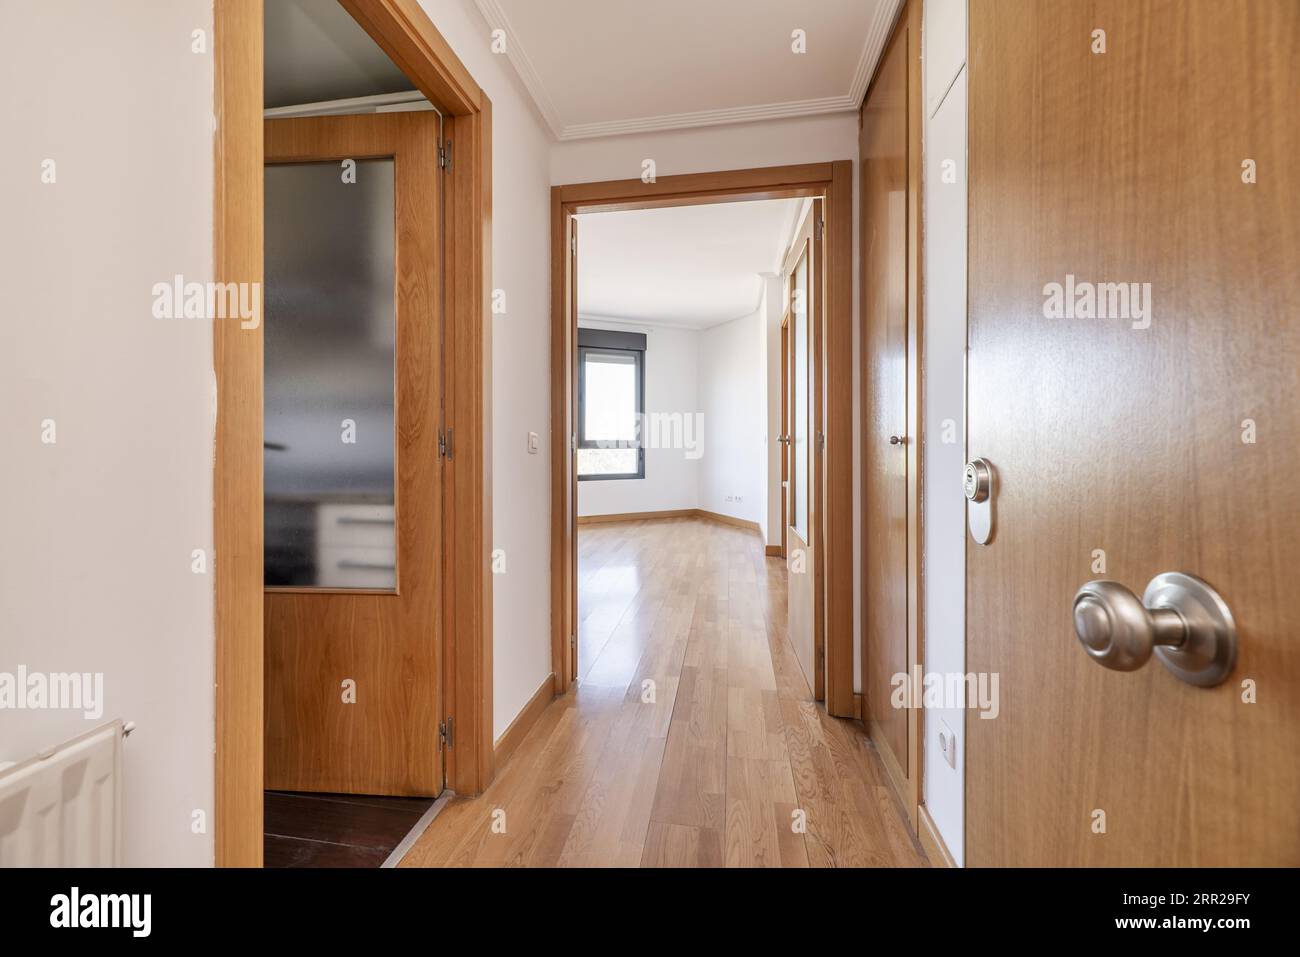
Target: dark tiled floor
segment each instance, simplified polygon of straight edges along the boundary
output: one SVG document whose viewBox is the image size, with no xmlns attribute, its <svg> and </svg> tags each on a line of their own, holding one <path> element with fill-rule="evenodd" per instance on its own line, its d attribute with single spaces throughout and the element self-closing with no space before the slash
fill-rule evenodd
<svg viewBox="0 0 1300 957">
<path fill-rule="evenodd" d="M 267 791 L 264 797 L 264 866 L 270 868 L 295 867 L 379 867 L 433 803 L 435 799 Z"/>
</svg>

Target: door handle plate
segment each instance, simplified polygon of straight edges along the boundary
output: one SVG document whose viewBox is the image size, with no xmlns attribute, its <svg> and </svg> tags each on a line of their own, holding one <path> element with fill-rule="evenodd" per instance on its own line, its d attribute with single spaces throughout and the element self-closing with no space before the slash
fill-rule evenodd
<svg viewBox="0 0 1300 957">
<path fill-rule="evenodd" d="M 977 544 L 986 545 L 991 539 L 993 532 L 993 501 L 995 497 L 995 472 L 991 464 L 984 458 L 976 458 L 966 465 L 963 478 L 963 491 L 968 501 L 967 507 L 968 525 L 971 536 Z"/>
</svg>

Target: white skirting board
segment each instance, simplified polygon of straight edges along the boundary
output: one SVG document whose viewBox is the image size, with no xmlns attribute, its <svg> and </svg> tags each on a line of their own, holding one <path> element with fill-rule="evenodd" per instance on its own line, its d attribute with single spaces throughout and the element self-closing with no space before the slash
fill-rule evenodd
<svg viewBox="0 0 1300 957">
<path fill-rule="evenodd" d="M 107 867 L 119 864 L 121 854 L 122 782 L 122 748 L 126 730 L 120 718 L 26 760 L 0 770 L 0 867 Z"/>
</svg>

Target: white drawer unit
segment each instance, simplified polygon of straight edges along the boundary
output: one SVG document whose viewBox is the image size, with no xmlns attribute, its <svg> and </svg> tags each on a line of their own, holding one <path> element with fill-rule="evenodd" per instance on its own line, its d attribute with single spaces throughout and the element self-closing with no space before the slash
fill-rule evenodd
<svg viewBox="0 0 1300 957">
<path fill-rule="evenodd" d="M 396 586 L 396 557 L 395 510 L 394 505 L 326 503 L 318 507 L 316 535 L 317 586 L 329 588 L 355 588 L 390 589 Z"/>
</svg>

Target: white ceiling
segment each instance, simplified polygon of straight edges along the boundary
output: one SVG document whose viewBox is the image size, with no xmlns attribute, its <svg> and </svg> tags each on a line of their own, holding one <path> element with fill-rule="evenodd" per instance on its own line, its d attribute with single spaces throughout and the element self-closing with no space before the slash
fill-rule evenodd
<svg viewBox="0 0 1300 957">
<path fill-rule="evenodd" d="M 269 108 L 412 90 L 414 86 L 336 0 L 266 0 L 264 12 L 265 38 L 264 106 Z"/>
<path fill-rule="evenodd" d="M 858 109 L 901 0 L 653 0 L 475 0 L 491 29 L 505 30 L 507 53 L 553 133 L 562 140 L 854 110 Z M 792 31 L 805 32 L 807 53 L 792 53 Z"/>
<path fill-rule="evenodd" d="M 761 292 L 761 273 L 778 271 L 803 200 L 791 199 L 585 214 L 579 216 L 578 311 L 581 318 L 644 322 L 699 329 L 746 316 L 758 308 Z"/>
</svg>

